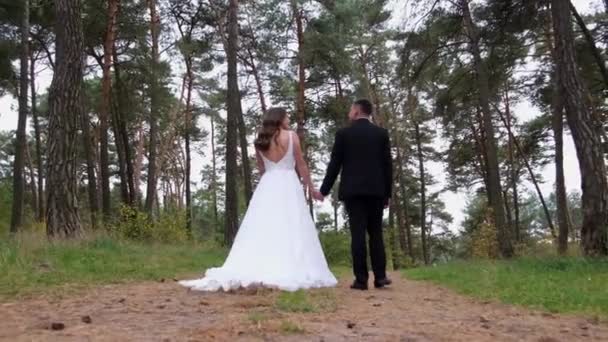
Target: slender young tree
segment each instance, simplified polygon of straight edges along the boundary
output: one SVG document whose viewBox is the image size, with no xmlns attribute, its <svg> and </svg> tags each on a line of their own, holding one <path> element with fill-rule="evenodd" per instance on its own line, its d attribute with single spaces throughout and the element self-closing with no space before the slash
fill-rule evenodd
<svg viewBox="0 0 608 342">
<path fill-rule="evenodd" d="M 108 133 L 112 98 L 111 99 L 112 89 L 112 84 L 111 71 L 117 16 L 118 14 L 119 0 L 108 0 L 107 5 L 107 14 L 105 35 L 103 45 L 102 82 L 102 93 L 101 110 L 99 111 L 100 129 L 100 154 L 102 205 L 104 220 L 107 220 L 111 214 L 110 174 L 109 167 Z"/>
<path fill-rule="evenodd" d="M 44 222 L 45 218 L 44 180 L 44 173 L 41 130 L 40 121 L 37 106 L 36 75 L 36 71 L 35 67 L 36 63 L 36 57 L 34 56 L 33 49 L 30 49 L 30 81 L 31 107 L 32 119 L 34 128 L 35 146 L 37 172 L 37 191 L 38 205 L 37 220 L 40 222 Z"/>
<path fill-rule="evenodd" d="M 94 144 L 92 140 L 89 114 L 85 110 L 81 110 L 79 114 L 80 118 L 80 128 L 82 132 L 82 141 L 86 157 L 87 179 L 87 189 L 91 224 L 93 228 L 97 228 L 98 220 L 98 214 L 100 206 L 99 195 L 97 183 L 96 169 L 95 150 Z"/>
<path fill-rule="evenodd" d="M 147 0 L 147 3 L 150 16 L 150 29 L 152 44 L 150 63 L 151 74 L 150 87 L 150 103 L 149 124 L 150 128 L 149 135 L 148 158 L 148 173 L 145 209 L 148 215 L 152 215 L 157 195 L 157 188 L 158 174 L 157 176 L 158 134 L 159 106 L 159 74 L 159 55 L 160 17 L 157 11 L 157 7 L 156 0 Z"/>
<path fill-rule="evenodd" d="M 29 0 L 24 0 L 22 11 L 21 34 L 20 70 L 19 89 L 19 109 L 17 130 L 15 147 L 15 154 L 13 172 L 13 193 L 12 212 L 10 229 L 11 233 L 15 233 L 21 228 L 23 217 L 24 195 L 25 189 L 24 172 L 26 145 L 27 141 L 26 130 L 28 107 L 28 90 L 29 86 L 28 79 L 28 67 L 30 54 L 29 51 Z"/>
</svg>

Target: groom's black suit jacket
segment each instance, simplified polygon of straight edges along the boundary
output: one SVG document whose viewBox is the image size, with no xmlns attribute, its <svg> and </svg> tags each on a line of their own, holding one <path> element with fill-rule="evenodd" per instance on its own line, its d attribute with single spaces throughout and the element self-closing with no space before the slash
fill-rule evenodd
<svg viewBox="0 0 608 342">
<path fill-rule="evenodd" d="M 374 197 L 386 200 L 391 197 L 392 189 L 392 164 L 389 135 L 387 130 L 377 126 L 366 119 L 358 119 L 348 127 L 339 130 L 336 134 L 330 162 L 320 191 L 325 197 L 329 194 L 341 170 L 341 179 L 339 189 L 339 200 L 346 200 L 359 197 Z"/>
</svg>

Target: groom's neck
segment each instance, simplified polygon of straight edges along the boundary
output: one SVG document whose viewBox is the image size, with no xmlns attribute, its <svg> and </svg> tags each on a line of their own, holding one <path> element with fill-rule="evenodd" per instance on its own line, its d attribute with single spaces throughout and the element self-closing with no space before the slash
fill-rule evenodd
<svg viewBox="0 0 608 342">
<path fill-rule="evenodd" d="M 363 120 L 367 120 L 371 122 L 371 116 L 361 115 L 357 115 L 359 116 L 355 117 L 353 121 Z"/>
</svg>

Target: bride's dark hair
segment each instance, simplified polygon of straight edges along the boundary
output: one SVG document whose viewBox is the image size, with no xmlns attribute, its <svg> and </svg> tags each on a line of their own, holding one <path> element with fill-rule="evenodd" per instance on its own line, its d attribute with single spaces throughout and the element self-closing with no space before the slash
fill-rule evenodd
<svg viewBox="0 0 608 342">
<path fill-rule="evenodd" d="M 266 151 L 270 148 L 273 138 L 277 144 L 278 143 L 277 139 L 282 123 L 287 115 L 287 112 L 285 108 L 277 107 L 268 109 L 264 115 L 263 120 L 262 127 L 259 131 L 257 137 L 254 142 L 254 146 L 261 151 Z"/>
</svg>

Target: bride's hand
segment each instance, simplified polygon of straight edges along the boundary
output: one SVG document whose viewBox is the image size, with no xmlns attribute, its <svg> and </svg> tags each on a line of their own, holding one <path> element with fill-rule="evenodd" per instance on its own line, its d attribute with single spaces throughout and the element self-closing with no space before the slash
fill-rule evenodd
<svg viewBox="0 0 608 342">
<path fill-rule="evenodd" d="M 318 201 L 319 201 L 323 202 L 325 198 L 321 193 L 321 192 L 316 190 L 312 190 L 311 193 L 312 198 Z"/>
</svg>

